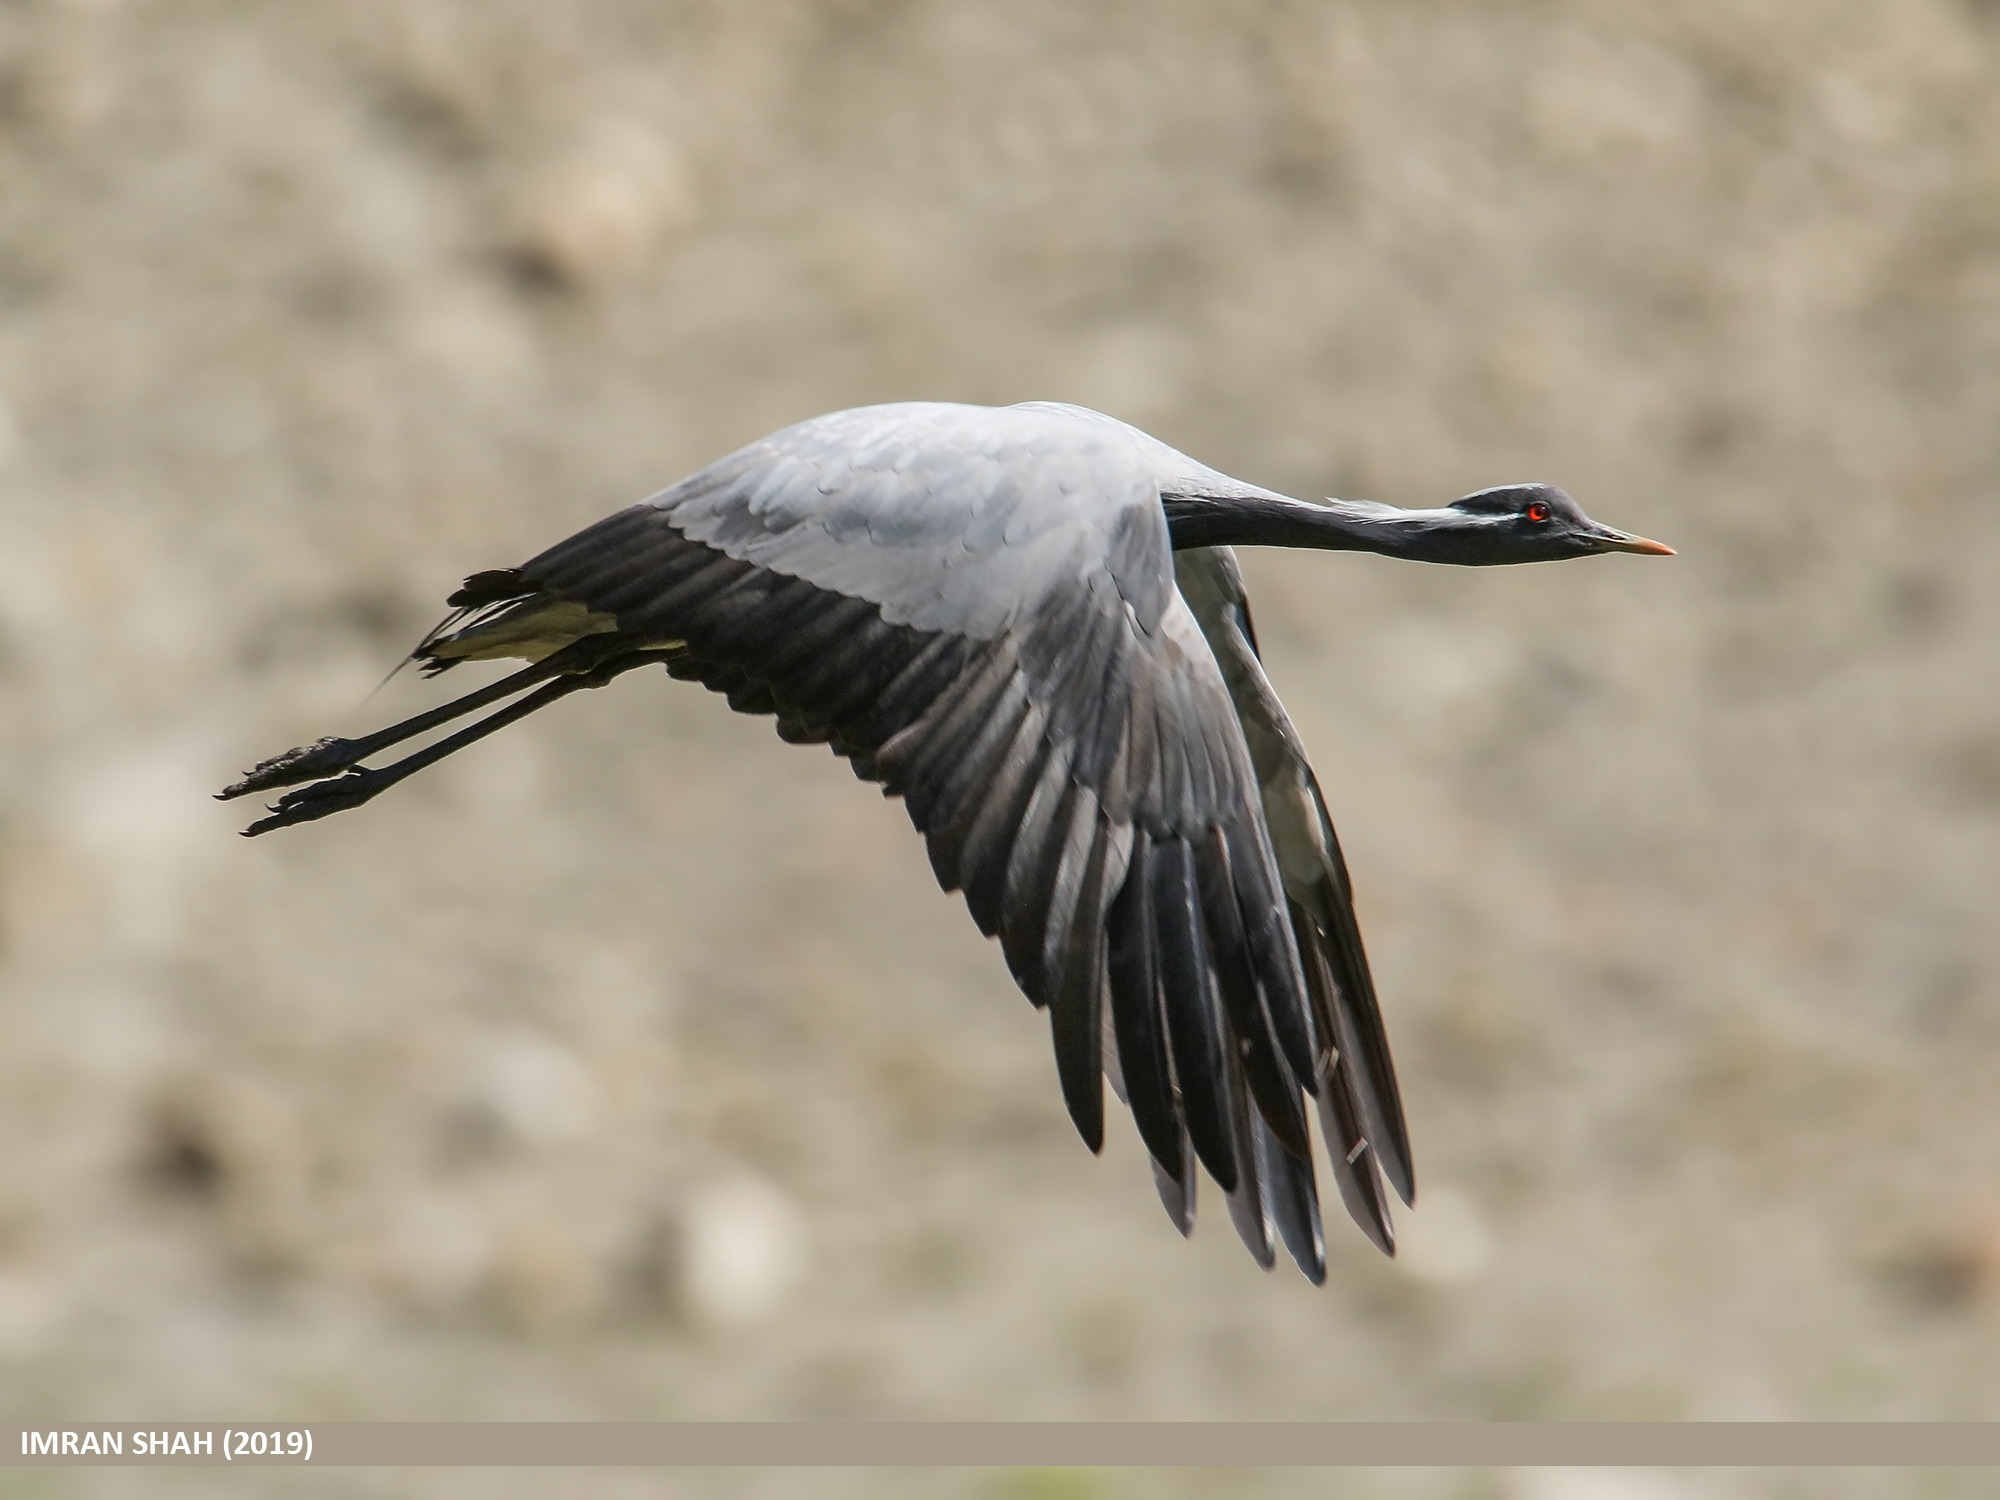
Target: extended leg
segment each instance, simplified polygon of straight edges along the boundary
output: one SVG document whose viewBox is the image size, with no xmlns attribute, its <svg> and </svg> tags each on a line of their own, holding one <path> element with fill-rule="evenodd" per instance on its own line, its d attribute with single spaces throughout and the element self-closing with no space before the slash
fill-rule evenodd
<svg viewBox="0 0 2000 1500">
<path fill-rule="evenodd" d="M 355 739 L 328 737 L 257 764 L 245 777 L 216 795 L 219 801 L 329 777 L 354 767 L 372 754 L 507 697 L 545 679 L 566 673 L 588 672 L 630 649 L 613 644 L 614 637 L 586 637 L 499 681 L 375 733 Z"/>
<path fill-rule="evenodd" d="M 600 687 L 622 672 L 659 660 L 659 652 L 630 652 L 607 659 L 588 671 L 568 673 L 501 710 L 416 753 L 380 769 L 361 768 L 348 761 L 343 773 L 287 793 L 269 808 L 271 814 L 242 831 L 247 838 L 358 806 L 418 771 L 578 690 Z M 413 729 L 394 737 L 400 739 L 421 731 Z M 444 706 L 462 713 L 467 709 L 456 704 Z"/>
</svg>

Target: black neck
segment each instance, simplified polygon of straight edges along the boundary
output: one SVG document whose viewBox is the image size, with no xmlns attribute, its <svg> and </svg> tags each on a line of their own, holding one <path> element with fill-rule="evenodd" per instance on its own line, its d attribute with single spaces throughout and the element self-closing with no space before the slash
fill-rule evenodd
<svg viewBox="0 0 2000 1500">
<path fill-rule="evenodd" d="M 1331 501 L 1320 506 L 1274 496 L 1197 496 L 1164 496 L 1163 501 L 1174 550 L 1220 546 L 1272 546 L 1327 550 L 1358 550 L 1422 561 L 1469 562 L 1482 534 L 1477 518 L 1455 510 L 1406 510 L 1370 502 Z"/>
</svg>

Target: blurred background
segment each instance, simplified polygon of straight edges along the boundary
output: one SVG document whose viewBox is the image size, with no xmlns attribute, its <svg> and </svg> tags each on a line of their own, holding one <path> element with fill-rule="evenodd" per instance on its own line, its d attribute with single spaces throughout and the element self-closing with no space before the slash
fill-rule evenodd
<svg viewBox="0 0 2000 1500">
<path fill-rule="evenodd" d="M 2000 1419 L 2000 700 L 2000 12 L 1988 0 L 1089 4 L 955 0 L 351 0 L 344 4 L 14 0 L 0 7 L 0 1388 L 13 1418 Z M 1394 1264 L 1332 1222 L 1328 1286 L 1255 1270 L 1212 1193 L 1191 1244 L 1167 1224 L 1123 1113 L 1098 1161 L 1066 1122 L 1042 1021 L 930 871 L 900 807 L 695 688 L 639 673 L 511 730 L 351 816 L 247 843 L 212 790 L 286 745 L 377 726 L 445 696 L 407 673 L 369 697 L 467 571 L 511 563 L 766 431 L 822 410 L 902 398 L 1086 402 L 1272 489 L 1426 505 L 1505 480 L 1546 479 L 1681 555 L 1486 572 L 1322 554 L 1246 558 L 1268 664 L 1309 743 L 1346 841 L 1409 1105 L 1423 1194 Z M 1976 1492 L 1951 1476 L 1613 1475 L 1594 1493 L 1551 1473 L 1353 1476 L 1353 1493 L 1526 1498 Z M 1031 1474 L 826 1481 L 812 1492 L 1069 1496 L 1320 1492 L 1286 1474 L 1153 1480 Z M 467 1475 L 317 1476 L 315 1493 L 474 1494 Z M 125 1492 L 124 1472 L 47 1474 L 50 1494 Z M 717 1494 L 793 1493 L 784 1476 L 713 1476 Z"/>
</svg>

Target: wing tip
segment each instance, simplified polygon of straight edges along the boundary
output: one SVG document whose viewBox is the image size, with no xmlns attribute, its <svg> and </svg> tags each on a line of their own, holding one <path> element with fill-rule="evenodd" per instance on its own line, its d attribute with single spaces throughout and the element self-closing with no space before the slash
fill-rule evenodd
<svg viewBox="0 0 2000 1500">
<path fill-rule="evenodd" d="M 1192 1237 L 1196 1216 L 1196 1178 L 1187 1165 L 1192 1153 L 1183 1149 L 1184 1175 L 1179 1178 L 1168 1172 L 1156 1158 L 1151 1161 L 1156 1190 L 1171 1222 L 1185 1240 Z"/>
<path fill-rule="evenodd" d="M 1397 1163 L 1399 1170 L 1389 1171 L 1386 1161 L 1384 1165 L 1391 1185 L 1400 1200 L 1406 1208 L 1414 1209 L 1417 1191 L 1413 1173 L 1410 1168 L 1408 1162 L 1405 1160 Z"/>
</svg>

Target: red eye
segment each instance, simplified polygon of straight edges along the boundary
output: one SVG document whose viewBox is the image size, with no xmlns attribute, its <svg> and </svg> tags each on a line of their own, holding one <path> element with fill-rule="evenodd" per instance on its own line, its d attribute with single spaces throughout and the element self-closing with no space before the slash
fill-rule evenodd
<svg viewBox="0 0 2000 1500">
<path fill-rule="evenodd" d="M 1525 513 L 1530 522 L 1541 523 L 1546 522 L 1550 517 L 1551 513 L 1550 508 L 1546 503 L 1539 501 L 1533 501 L 1527 507 Z"/>
</svg>

